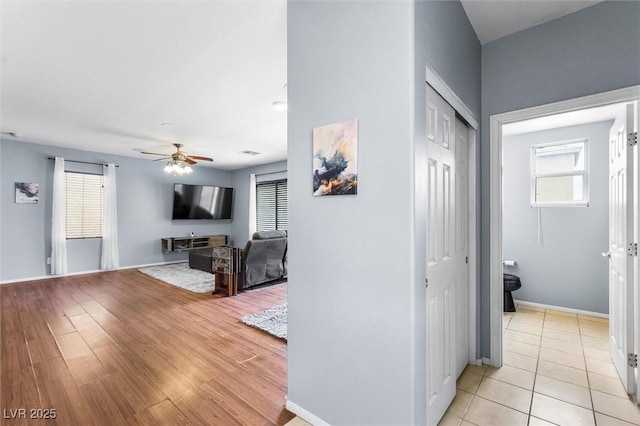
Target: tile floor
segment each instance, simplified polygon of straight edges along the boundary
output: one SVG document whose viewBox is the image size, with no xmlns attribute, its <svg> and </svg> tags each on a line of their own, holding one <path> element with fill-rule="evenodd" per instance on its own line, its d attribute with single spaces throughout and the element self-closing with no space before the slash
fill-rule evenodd
<svg viewBox="0 0 640 426">
<path fill-rule="evenodd" d="M 503 318 L 504 338 L 503 368 L 498 369 L 486 366 L 468 366 L 458 380 L 456 397 L 439 425 L 570 425 L 640 425 L 640 409 L 626 394 L 608 354 L 608 321 L 605 319 L 519 305 L 516 313 L 505 313 Z"/>
</svg>

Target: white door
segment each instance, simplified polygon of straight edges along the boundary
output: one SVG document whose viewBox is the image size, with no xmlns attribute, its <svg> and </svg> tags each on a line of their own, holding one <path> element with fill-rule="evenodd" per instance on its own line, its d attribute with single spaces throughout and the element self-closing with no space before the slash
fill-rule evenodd
<svg viewBox="0 0 640 426">
<path fill-rule="evenodd" d="M 633 247 L 632 247 L 634 231 L 633 226 L 633 179 L 634 175 L 633 148 L 628 142 L 628 130 L 633 130 L 634 116 L 634 104 L 629 104 L 626 109 L 626 113 L 617 118 L 610 130 L 609 145 L 609 250 L 610 255 L 609 268 L 609 330 L 610 354 L 623 384 L 628 393 L 635 393 L 634 368 L 628 364 L 628 357 L 633 351 L 634 345 L 633 338 L 634 310 Z"/>
<path fill-rule="evenodd" d="M 455 239 L 456 203 L 455 191 L 456 185 L 455 128 L 455 112 L 431 87 L 427 85 L 427 198 L 426 202 L 427 218 L 427 269 L 426 273 L 428 284 L 426 292 L 427 390 L 427 424 L 432 425 L 438 422 L 455 396 L 456 388 L 456 267 L 457 263 Z"/>
<path fill-rule="evenodd" d="M 455 264 L 456 298 L 456 378 L 460 376 L 469 362 L 469 277 L 468 258 L 469 250 L 468 246 L 469 234 L 469 166 L 468 162 L 469 152 L 469 127 L 456 117 L 455 124 L 455 155 L 456 159 L 455 176 L 455 251 L 454 260 Z"/>
</svg>

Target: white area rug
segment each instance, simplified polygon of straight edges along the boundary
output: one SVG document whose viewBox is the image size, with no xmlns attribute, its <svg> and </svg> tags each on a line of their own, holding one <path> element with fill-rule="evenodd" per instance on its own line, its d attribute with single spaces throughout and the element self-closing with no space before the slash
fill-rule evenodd
<svg viewBox="0 0 640 426">
<path fill-rule="evenodd" d="M 189 268 L 188 263 L 179 263 L 155 266 L 140 268 L 139 271 L 152 277 L 177 287 L 196 293 L 202 293 L 213 292 L 215 285 L 215 275 L 199 270 Z"/>
<path fill-rule="evenodd" d="M 262 330 L 279 338 L 287 340 L 287 304 L 283 304 L 242 318 L 242 322 L 246 324 Z"/>
</svg>

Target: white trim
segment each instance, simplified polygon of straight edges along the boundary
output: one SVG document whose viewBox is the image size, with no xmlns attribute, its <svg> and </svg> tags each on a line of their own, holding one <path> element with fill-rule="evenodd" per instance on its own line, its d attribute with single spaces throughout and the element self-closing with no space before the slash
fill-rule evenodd
<svg viewBox="0 0 640 426">
<path fill-rule="evenodd" d="M 491 365 L 491 362 L 489 358 L 483 357 L 482 360 L 482 365 Z"/>
<path fill-rule="evenodd" d="M 531 302 L 514 299 L 514 303 L 517 305 L 522 305 L 535 307 L 540 308 L 549 309 L 562 312 L 573 313 L 582 315 L 608 319 L 610 315 L 601 313 L 583 310 L 564 307 L 533 302 Z"/>
<path fill-rule="evenodd" d="M 31 277 L 7 280 L 0 281 L 0 285 L 19 283 L 24 282 L 45 280 L 59 278 L 81 275 L 93 274 L 96 273 L 111 272 L 114 270 L 103 270 L 100 269 L 96 270 L 92 270 L 75 272 L 69 273 L 62 275 L 50 275 Z M 135 265 L 121 266 L 115 270 L 135 269 L 144 267 L 164 265 L 178 263 L 183 263 L 187 260 L 181 260 L 179 261 L 173 261 L 161 262 L 146 264 Z"/>
<path fill-rule="evenodd" d="M 449 87 L 439 75 L 428 65 L 426 67 L 426 82 L 448 102 L 453 108 L 457 112 L 466 120 L 473 129 L 478 130 L 479 126 L 478 120 L 475 116 Z"/>
<path fill-rule="evenodd" d="M 502 311 L 503 307 L 502 226 L 502 184 L 501 180 L 502 158 L 502 127 L 506 124 L 523 120 L 612 104 L 635 101 L 640 99 L 640 85 L 637 85 L 611 91 L 509 112 L 494 115 L 490 116 L 490 138 L 489 142 L 490 174 L 490 254 L 490 279 L 489 283 L 490 291 L 490 339 L 491 345 L 490 364 L 498 368 L 502 363 Z"/>
<path fill-rule="evenodd" d="M 329 423 L 323 420 L 289 400 L 287 400 L 285 406 L 286 409 L 295 414 L 302 419 L 314 426 L 329 426 Z"/>
</svg>

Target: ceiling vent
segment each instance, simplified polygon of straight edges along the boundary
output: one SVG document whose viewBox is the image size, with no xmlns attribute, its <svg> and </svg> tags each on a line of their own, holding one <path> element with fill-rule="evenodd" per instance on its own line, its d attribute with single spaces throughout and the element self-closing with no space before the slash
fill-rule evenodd
<svg viewBox="0 0 640 426">
<path fill-rule="evenodd" d="M 252 155 L 253 156 L 258 155 L 261 153 L 254 151 L 248 150 L 244 150 L 240 152 L 240 153 L 248 155 Z"/>
</svg>

